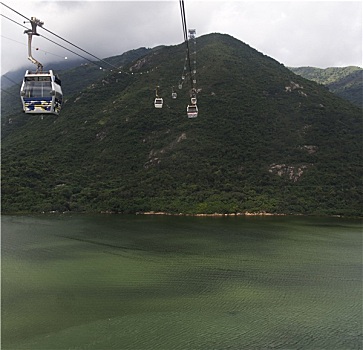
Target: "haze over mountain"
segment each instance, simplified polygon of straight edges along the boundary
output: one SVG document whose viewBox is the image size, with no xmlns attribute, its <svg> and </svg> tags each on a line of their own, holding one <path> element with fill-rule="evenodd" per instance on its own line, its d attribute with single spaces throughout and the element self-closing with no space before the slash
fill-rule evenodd
<svg viewBox="0 0 363 350">
<path fill-rule="evenodd" d="M 1 76 L 1 89 L 7 89 L 15 84 L 19 84 L 23 80 L 24 74 L 26 70 L 34 70 L 34 66 L 28 60 L 28 64 L 24 65 L 22 68 L 7 72 Z M 56 61 L 44 65 L 44 70 L 51 69 L 57 71 L 62 71 L 70 69 L 80 65 L 85 60 L 79 59 L 74 59 L 72 60 Z"/>
<path fill-rule="evenodd" d="M 182 90 L 177 89 L 185 59 L 185 44 L 137 50 L 112 58 L 113 62 L 123 66 L 119 71 L 103 72 L 86 65 L 62 72 L 63 89 L 67 99 L 59 117 L 26 115 L 20 112 L 2 113 L 2 211 L 7 212 L 91 211 L 130 212 L 163 211 L 173 213 L 217 213 L 257 212 L 352 215 L 362 215 L 361 167 L 362 163 L 362 110 L 336 96 L 321 85 L 297 75 L 278 62 L 230 36 L 214 33 L 197 38 L 197 55 L 198 119 L 187 119 L 186 106 L 189 102 L 189 87 L 185 82 Z M 154 109 L 155 86 L 165 102 L 162 109 Z M 172 86 L 178 92 L 178 98 L 174 100 L 171 96 Z"/>
</svg>

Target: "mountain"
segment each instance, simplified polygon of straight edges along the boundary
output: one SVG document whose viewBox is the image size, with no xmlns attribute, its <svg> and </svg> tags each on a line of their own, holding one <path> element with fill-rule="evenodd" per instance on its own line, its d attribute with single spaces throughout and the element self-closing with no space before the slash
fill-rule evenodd
<svg viewBox="0 0 363 350">
<path fill-rule="evenodd" d="M 64 91 L 72 89 L 59 116 L 36 116 L 15 113 L 2 119 L 2 212 L 42 212 L 57 211 L 118 212 L 131 213 L 153 211 L 176 213 L 213 213 L 260 212 L 331 215 L 362 215 L 362 120 L 361 109 L 336 96 L 321 85 L 297 75 L 283 65 L 231 36 L 214 33 L 197 38 L 197 79 L 199 116 L 194 119 L 187 119 L 186 108 L 189 101 L 189 75 L 185 81 L 182 89 L 178 89 L 185 60 L 185 44 L 155 48 L 125 64 L 121 70 L 104 72 L 105 75 L 85 84 L 86 74 L 71 74 L 72 80 L 64 84 Z M 156 85 L 160 96 L 164 98 L 164 107 L 158 110 L 153 106 Z M 178 94 L 177 100 L 171 98 L 172 86 Z"/>
<path fill-rule="evenodd" d="M 351 66 L 347 67 L 334 67 L 323 69 L 311 67 L 304 67 L 290 68 L 294 73 L 302 76 L 307 79 L 315 81 L 326 86 L 330 91 L 360 107 L 363 108 L 363 69 L 359 67 Z"/>
</svg>

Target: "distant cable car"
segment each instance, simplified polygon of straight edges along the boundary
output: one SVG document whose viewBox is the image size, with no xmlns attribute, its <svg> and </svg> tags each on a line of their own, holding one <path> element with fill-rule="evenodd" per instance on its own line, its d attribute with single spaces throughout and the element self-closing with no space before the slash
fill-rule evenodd
<svg viewBox="0 0 363 350">
<path fill-rule="evenodd" d="M 172 87 L 172 99 L 176 99 L 177 98 L 177 94 L 174 90 L 174 87 Z"/>
<path fill-rule="evenodd" d="M 191 100 L 191 104 L 196 105 L 197 103 L 197 98 L 196 97 L 192 97 Z"/>
<path fill-rule="evenodd" d="M 187 108 L 187 114 L 188 118 L 196 118 L 198 115 L 198 108 L 196 104 L 192 104 L 194 105 L 188 105 Z"/>
<path fill-rule="evenodd" d="M 59 114 L 61 109 L 63 97 L 60 80 L 52 71 L 32 72 L 27 70 L 24 77 L 20 92 L 24 112 L 31 114 Z"/>
<path fill-rule="evenodd" d="M 164 98 L 156 97 L 154 101 L 154 104 L 155 108 L 162 108 L 163 106 L 163 99 Z"/>
<path fill-rule="evenodd" d="M 156 90 L 156 96 L 154 102 L 154 104 L 155 108 L 162 108 L 163 106 L 163 98 L 159 97 L 158 94 L 158 90 L 159 86 L 156 86 L 155 92 Z"/>
</svg>

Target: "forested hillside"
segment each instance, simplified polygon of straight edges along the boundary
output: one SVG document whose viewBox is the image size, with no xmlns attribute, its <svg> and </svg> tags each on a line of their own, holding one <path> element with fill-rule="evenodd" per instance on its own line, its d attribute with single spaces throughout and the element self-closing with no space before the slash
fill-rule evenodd
<svg viewBox="0 0 363 350">
<path fill-rule="evenodd" d="M 180 91 L 178 87 L 185 59 L 185 44 L 155 48 L 125 63 L 120 71 L 109 71 L 91 81 L 85 71 L 83 75 L 64 72 L 63 77 L 70 73 L 69 80 L 63 79 L 63 88 L 67 99 L 60 116 L 39 116 L 14 113 L 2 117 L 2 212 L 42 212 L 57 211 L 118 212 L 131 213 L 151 211 L 162 211 L 172 213 L 215 213 L 259 212 L 337 215 L 362 215 L 362 118 L 361 109 L 337 97 L 322 86 L 295 74 L 278 62 L 228 35 L 210 34 L 197 38 L 197 76 L 199 116 L 195 119 L 188 119 L 186 113 L 190 88 L 186 81 Z M 153 104 L 156 86 L 165 103 L 162 109 L 156 109 Z M 172 86 L 178 94 L 177 100 L 171 97 Z"/>
<path fill-rule="evenodd" d="M 350 66 L 348 67 L 334 67 L 323 69 L 311 67 L 304 67 L 290 68 L 294 73 L 302 76 L 307 79 L 315 81 L 326 86 L 330 91 L 360 107 L 363 108 L 363 69 L 359 67 Z"/>
</svg>

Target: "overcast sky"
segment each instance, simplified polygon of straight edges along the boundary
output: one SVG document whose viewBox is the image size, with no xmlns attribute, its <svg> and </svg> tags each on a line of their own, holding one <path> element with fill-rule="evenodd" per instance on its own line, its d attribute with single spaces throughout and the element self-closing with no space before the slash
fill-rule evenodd
<svg viewBox="0 0 363 350">
<path fill-rule="evenodd" d="M 362 1 L 278 1 L 184 0 L 188 29 L 196 29 L 197 37 L 206 34 L 216 32 L 229 34 L 265 54 L 288 66 L 309 66 L 322 68 L 354 65 L 362 67 Z M 1 0 L 7 5 L 29 18 L 33 16 L 44 22 L 44 27 L 98 57 L 103 58 L 121 54 L 126 51 L 142 47 L 153 47 L 159 45 L 174 45 L 183 42 L 183 36 L 179 0 L 151 1 L 69 1 Z M 23 33 L 25 29 L 1 16 L 1 64 L 2 74 L 25 66 L 29 69 L 35 68 L 27 59 L 27 36 Z M 33 56 L 43 63 L 53 60 L 60 61 L 78 57 L 41 37 L 33 37 Z M 40 28 L 38 33 L 69 48 L 90 59 L 94 59 Z M 23 25 L 25 19 L 4 6 L 0 5 L 2 14 Z"/>
</svg>

